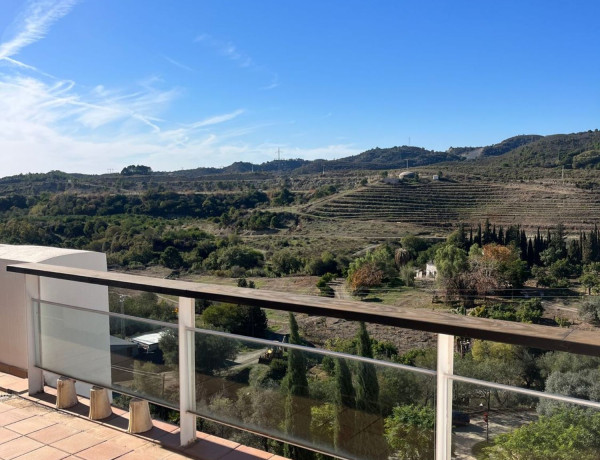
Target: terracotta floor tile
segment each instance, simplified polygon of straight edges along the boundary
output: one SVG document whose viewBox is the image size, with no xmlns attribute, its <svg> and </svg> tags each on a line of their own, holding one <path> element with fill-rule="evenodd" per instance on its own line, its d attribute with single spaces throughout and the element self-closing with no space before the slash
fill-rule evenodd
<svg viewBox="0 0 600 460">
<path fill-rule="evenodd" d="M 43 418 L 54 421 L 61 424 L 65 425 L 72 421 L 73 417 L 67 414 L 65 414 L 59 411 L 53 410 L 47 413 L 43 414 Z"/>
<path fill-rule="evenodd" d="M 78 453 L 77 456 L 87 460 L 112 460 L 125 454 L 133 450 L 129 448 L 109 440 Z"/>
<path fill-rule="evenodd" d="M 23 436 L 2 444 L 0 444 L 0 458 L 8 460 L 18 457 L 40 448 L 44 445 L 32 439 Z"/>
<path fill-rule="evenodd" d="M 86 432 L 103 440 L 109 440 L 119 436 L 123 433 L 119 430 L 108 427 L 102 425 L 98 425 L 94 426 L 95 424 L 86 430 Z"/>
<path fill-rule="evenodd" d="M 175 425 L 165 422 L 158 420 L 153 420 L 153 423 L 154 427 L 167 432 L 172 432 L 178 429 L 179 427 Z"/>
<path fill-rule="evenodd" d="M 56 422 L 46 419 L 42 416 L 33 416 L 12 424 L 4 426 L 7 428 L 20 434 L 25 435 L 37 431 L 55 424 Z"/>
<path fill-rule="evenodd" d="M 148 446 L 150 447 L 137 449 L 119 458 L 119 460 L 163 460 L 171 456 L 172 452 L 168 450 L 159 448 L 158 446 Z"/>
<path fill-rule="evenodd" d="M 25 419 L 33 416 L 34 414 L 30 412 L 27 412 L 22 409 L 15 409 L 0 413 L 0 426 L 5 426 Z"/>
<path fill-rule="evenodd" d="M 267 452 L 258 449 L 242 445 L 241 445 L 229 454 L 224 457 L 223 456 L 223 460 L 241 460 L 264 459 L 271 459 L 275 454 Z"/>
<path fill-rule="evenodd" d="M 111 439 L 111 441 L 124 446 L 132 450 L 135 449 L 135 450 L 149 446 L 153 445 L 152 443 L 145 439 L 126 433 L 119 432 L 115 430 L 119 436 Z"/>
<path fill-rule="evenodd" d="M 0 402 L 0 413 L 2 413 L 6 411 L 14 409 L 14 407 L 7 404 L 3 402 Z"/>
<path fill-rule="evenodd" d="M 19 379 L 18 381 L 12 382 L 10 386 L 10 390 L 17 393 L 20 393 L 28 390 L 29 386 L 28 385 L 28 381 L 25 379 Z"/>
<path fill-rule="evenodd" d="M 19 434 L 15 432 L 2 427 L 0 427 L 0 444 L 1 444 L 14 439 L 21 436 Z"/>
<path fill-rule="evenodd" d="M 104 420 L 100 421 L 103 425 L 112 427 L 123 430 L 127 430 L 129 422 L 128 418 L 124 416 L 114 416 Z"/>
<path fill-rule="evenodd" d="M 219 459 L 233 451 L 235 447 L 240 445 L 231 441 L 227 441 L 210 435 L 208 438 L 198 441 L 188 448 L 184 449 L 183 453 L 187 455 L 191 455 L 195 457 L 208 460 Z"/>
<path fill-rule="evenodd" d="M 14 397 L 5 402 L 7 403 L 6 404 L 16 408 L 25 408 L 35 406 L 34 402 L 20 397 Z"/>
<path fill-rule="evenodd" d="M 240 444 L 234 441 L 227 440 L 213 435 L 207 436 L 204 440 L 212 443 L 222 445 L 234 449 L 240 446 Z"/>
<path fill-rule="evenodd" d="M 72 454 L 76 454 L 97 444 L 98 444 L 104 441 L 83 431 L 72 436 L 65 438 L 54 443 L 52 443 L 52 446 L 64 451 Z"/>
<path fill-rule="evenodd" d="M 66 425 L 82 431 L 87 430 L 92 428 L 97 425 L 89 420 L 89 419 L 71 415 L 64 424 Z"/>
<path fill-rule="evenodd" d="M 31 458 L 37 460 L 58 460 L 63 459 L 70 455 L 50 446 L 45 446 L 29 453 L 19 457 L 15 460 L 24 460 L 27 458 Z"/>
<path fill-rule="evenodd" d="M 148 431 L 141 433 L 137 434 L 136 436 L 150 440 L 157 441 L 159 441 L 164 437 L 172 433 L 171 431 L 166 431 L 155 426 L 153 426 L 153 428 Z M 176 430 L 178 430 L 178 427 L 175 427 Z"/>
<path fill-rule="evenodd" d="M 66 426 L 59 423 L 58 424 L 52 425 L 48 427 L 35 432 L 29 434 L 28 437 L 43 443 L 46 444 L 51 444 L 79 433 L 80 431 L 72 427 Z"/>
</svg>

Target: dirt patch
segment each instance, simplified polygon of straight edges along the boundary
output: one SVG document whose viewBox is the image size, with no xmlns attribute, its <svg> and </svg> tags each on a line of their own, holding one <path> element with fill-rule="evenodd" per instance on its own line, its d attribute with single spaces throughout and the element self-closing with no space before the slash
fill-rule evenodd
<svg viewBox="0 0 600 460">
<path fill-rule="evenodd" d="M 321 317 L 304 315 L 298 315 L 297 320 L 302 334 L 305 339 L 319 347 L 323 346 L 327 339 L 336 338 L 350 339 L 356 336 L 358 329 L 358 323 L 353 321 L 347 321 L 342 319 Z M 393 343 L 398 349 L 399 353 L 403 353 L 411 349 L 418 348 L 431 348 L 435 346 L 436 334 L 420 331 L 375 324 L 368 324 L 367 329 L 371 337 L 381 341 L 387 341 Z"/>
</svg>

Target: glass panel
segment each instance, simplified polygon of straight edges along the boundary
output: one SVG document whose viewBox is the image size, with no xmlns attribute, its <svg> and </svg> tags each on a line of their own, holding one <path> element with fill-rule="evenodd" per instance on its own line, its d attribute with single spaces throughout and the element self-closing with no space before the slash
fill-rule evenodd
<svg viewBox="0 0 600 460">
<path fill-rule="evenodd" d="M 179 404 L 178 340 L 177 327 L 162 326 L 139 319 L 126 319 L 110 317 L 105 314 L 91 312 L 42 302 L 33 306 L 36 316 L 36 365 L 49 371 L 141 397 L 157 403 L 177 408 Z M 124 338 L 110 333 L 113 321 L 123 325 Z"/>
<path fill-rule="evenodd" d="M 564 352 L 542 350 L 490 341 L 457 338 L 456 348 L 459 353 L 455 357 L 455 374 L 481 380 L 567 396 L 596 401 L 600 401 L 600 357 L 588 356 Z"/>
<path fill-rule="evenodd" d="M 545 460 L 596 459 L 600 458 L 600 411 L 544 398 L 539 398 L 455 381 L 454 385 L 453 436 L 453 458 L 460 459 L 471 458 L 484 459 L 514 459 Z"/>
<path fill-rule="evenodd" d="M 292 349 L 285 343 L 259 343 L 236 336 L 224 336 L 196 330 L 194 334 L 196 371 L 195 377 L 196 405 L 195 410 L 197 414 L 215 421 L 347 458 L 385 459 L 397 453 L 402 458 L 433 458 L 435 377 L 371 361 L 363 362 L 353 358 L 327 356 L 307 347 Z M 218 434 L 253 446 L 253 440 L 222 425 Z M 289 447 L 286 455 L 293 455 L 293 447 Z M 257 446 L 265 448 L 257 439 Z"/>
<path fill-rule="evenodd" d="M 170 323 L 177 324 L 178 298 L 174 296 L 128 289 L 108 287 L 109 309 L 110 312 L 118 313 L 140 318 L 149 318 Z M 123 326 L 122 321 L 114 317 L 111 321 L 111 334 L 123 337 L 126 335 L 127 331 L 122 330 Z"/>
</svg>

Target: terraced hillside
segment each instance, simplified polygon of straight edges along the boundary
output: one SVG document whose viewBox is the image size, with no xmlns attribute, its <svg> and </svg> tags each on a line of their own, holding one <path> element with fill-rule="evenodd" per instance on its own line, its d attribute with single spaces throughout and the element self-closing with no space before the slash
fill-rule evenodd
<svg viewBox="0 0 600 460">
<path fill-rule="evenodd" d="M 600 220 L 600 194 L 554 183 L 518 183 L 504 184 L 480 182 L 464 183 L 458 182 L 433 181 L 429 182 L 388 184 L 383 183 L 371 185 L 343 194 L 339 194 L 304 209 L 305 213 L 316 217 L 355 220 L 368 220 L 407 223 L 426 228 L 452 227 L 461 222 L 475 225 L 488 219 L 497 225 L 521 224 L 528 229 L 552 227 L 560 221 L 573 230 L 590 228 Z"/>
</svg>

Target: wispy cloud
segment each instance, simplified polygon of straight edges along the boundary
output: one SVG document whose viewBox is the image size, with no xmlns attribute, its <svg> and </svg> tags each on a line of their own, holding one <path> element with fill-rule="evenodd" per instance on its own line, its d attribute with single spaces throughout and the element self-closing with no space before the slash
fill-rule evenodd
<svg viewBox="0 0 600 460">
<path fill-rule="evenodd" d="M 239 50 L 237 46 L 231 42 L 218 39 L 208 34 L 202 34 L 196 37 L 195 41 L 202 43 L 211 48 L 226 58 L 235 62 L 241 67 L 251 67 L 255 65 L 251 57 Z"/>
<path fill-rule="evenodd" d="M 175 66 L 187 71 L 191 72 L 195 72 L 196 71 L 192 68 L 170 57 L 165 55 L 161 55 L 163 59 Z"/>
<path fill-rule="evenodd" d="M 244 113 L 244 109 L 238 109 L 233 112 L 225 114 L 213 116 L 192 124 L 190 127 L 194 129 L 219 124 L 233 119 Z"/>
<path fill-rule="evenodd" d="M 13 56 L 18 54 L 21 49 L 39 40 L 44 37 L 53 23 L 67 14 L 76 4 L 78 0 L 39 0 L 30 2 L 20 17 L 12 24 L 16 32 L 12 38 L 0 44 L 0 60 L 7 60 Z M 15 60 L 9 59 L 11 63 L 19 65 L 28 66 Z"/>
<path fill-rule="evenodd" d="M 278 74 L 273 74 L 273 76 L 270 84 L 266 86 L 261 88 L 263 90 L 270 90 L 280 86 Z"/>
</svg>

